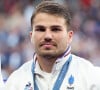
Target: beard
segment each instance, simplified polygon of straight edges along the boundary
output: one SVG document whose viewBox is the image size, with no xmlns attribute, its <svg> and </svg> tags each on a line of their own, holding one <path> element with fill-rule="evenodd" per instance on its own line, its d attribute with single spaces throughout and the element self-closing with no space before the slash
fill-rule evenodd
<svg viewBox="0 0 100 90">
<path fill-rule="evenodd" d="M 44 54 L 40 55 L 44 58 L 46 58 L 48 60 L 55 58 L 59 57 L 58 56 L 53 54 Z"/>
<path fill-rule="evenodd" d="M 44 58 L 49 59 L 47 60 L 58 57 L 58 55 L 51 52 L 45 51 L 47 52 L 42 52 L 36 51 L 37 55 Z"/>
<path fill-rule="evenodd" d="M 57 58 L 62 56 L 64 53 L 64 51 L 51 50 L 41 51 L 43 50 L 36 50 L 37 55 L 48 60 L 53 59 L 57 59 Z"/>
</svg>

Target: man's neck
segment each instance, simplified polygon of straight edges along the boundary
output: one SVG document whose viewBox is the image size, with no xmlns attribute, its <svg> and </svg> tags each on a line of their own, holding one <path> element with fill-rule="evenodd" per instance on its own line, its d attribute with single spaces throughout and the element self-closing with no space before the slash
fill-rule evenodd
<svg viewBox="0 0 100 90">
<path fill-rule="evenodd" d="M 37 55 L 37 59 L 41 69 L 42 70 L 46 72 L 51 73 L 53 66 L 56 60 L 56 58 L 46 58 L 38 56 Z"/>
</svg>

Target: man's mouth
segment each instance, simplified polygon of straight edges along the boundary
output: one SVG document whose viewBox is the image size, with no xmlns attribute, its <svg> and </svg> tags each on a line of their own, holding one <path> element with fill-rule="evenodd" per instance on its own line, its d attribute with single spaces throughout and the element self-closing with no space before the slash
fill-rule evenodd
<svg viewBox="0 0 100 90">
<path fill-rule="evenodd" d="M 54 46 L 56 46 L 56 44 L 52 43 L 43 43 L 39 46 L 42 46 L 46 48 L 50 48 Z"/>
</svg>

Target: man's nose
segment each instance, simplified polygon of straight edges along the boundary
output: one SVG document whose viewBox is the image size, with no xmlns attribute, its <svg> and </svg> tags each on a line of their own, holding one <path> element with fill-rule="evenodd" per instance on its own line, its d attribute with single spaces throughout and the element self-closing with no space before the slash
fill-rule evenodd
<svg viewBox="0 0 100 90">
<path fill-rule="evenodd" d="M 45 33 L 44 37 L 45 41 L 51 41 L 52 39 L 52 33 L 48 28 L 45 32 Z"/>
</svg>

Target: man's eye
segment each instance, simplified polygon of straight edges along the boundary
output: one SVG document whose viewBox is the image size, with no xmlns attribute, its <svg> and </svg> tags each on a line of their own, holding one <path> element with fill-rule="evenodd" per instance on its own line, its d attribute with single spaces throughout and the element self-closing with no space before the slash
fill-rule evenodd
<svg viewBox="0 0 100 90">
<path fill-rule="evenodd" d="M 58 32 L 56 31 L 61 31 L 61 29 L 59 28 L 52 28 L 52 31 Z"/>
<path fill-rule="evenodd" d="M 35 31 L 39 31 L 42 32 L 46 30 L 43 28 L 36 28 Z"/>
</svg>

